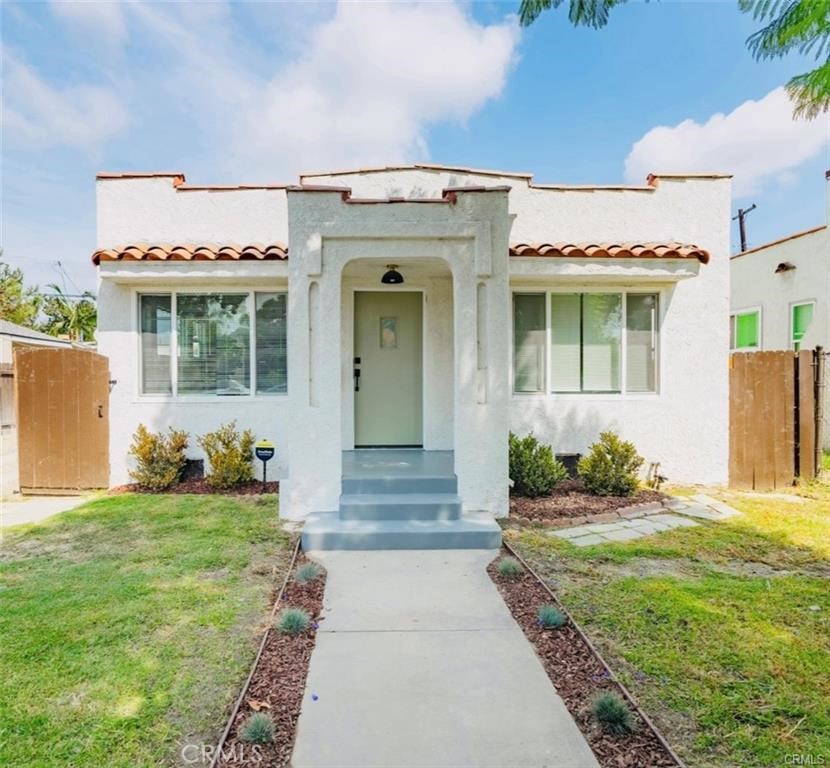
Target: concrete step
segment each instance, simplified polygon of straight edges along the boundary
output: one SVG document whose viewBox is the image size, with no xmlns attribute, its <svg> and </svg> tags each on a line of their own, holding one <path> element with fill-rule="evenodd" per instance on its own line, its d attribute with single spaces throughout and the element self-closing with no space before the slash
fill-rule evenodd
<svg viewBox="0 0 830 768">
<path fill-rule="evenodd" d="M 448 549 L 498 549 L 501 544 L 501 529 L 492 517 L 467 512 L 459 520 L 388 520 L 374 521 L 341 519 L 337 512 L 316 514 L 307 520 L 302 530 L 302 546 L 305 551 L 316 550 Z"/>
<path fill-rule="evenodd" d="M 440 475 L 380 475 L 374 476 L 344 476 L 342 480 L 342 493 L 347 495 L 362 494 L 447 493 L 452 494 L 457 493 L 457 479 L 454 474 Z"/>
<path fill-rule="evenodd" d="M 456 494 L 444 493 L 404 493 L 398 494 L 384 493 L 382 494 L 345 494 L 340 496 L 340 519 L 345 520 L 362 520 L 371 521 L 394 520 L 418 520 L 422 521 L 439 520 L 457 520 L 461 517 L 462 505 L 460 497 Z"/>
</svg>

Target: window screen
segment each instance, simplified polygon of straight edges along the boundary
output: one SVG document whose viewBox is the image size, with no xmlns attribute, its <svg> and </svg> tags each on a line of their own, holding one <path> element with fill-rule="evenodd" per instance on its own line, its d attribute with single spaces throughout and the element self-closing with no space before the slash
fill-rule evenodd
<svg viewBox="0 0 830 768">
<path fill-rule="evenodd" d="M 653 294 L 627 294 L 626 299 L 626 390 L 630 392 L 653 392 L 656 388 L 656 346 L 658 315 L 657 296 Z"/>
<path fill-rule="evenodd" d="M 285 393 L 287 389 L 287 352 L 286 293 L 255 293 L 256 327 L 256 384 L 258 393 Z"/>
</svg>

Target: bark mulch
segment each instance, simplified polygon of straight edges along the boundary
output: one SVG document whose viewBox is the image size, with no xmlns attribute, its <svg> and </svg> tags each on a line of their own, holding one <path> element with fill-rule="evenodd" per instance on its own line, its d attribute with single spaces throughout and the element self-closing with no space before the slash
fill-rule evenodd
<svg viewBox="0 0 830 768">
<path fill-rule="evenodd" d="M 551 681 L 587 740 L 602 768 L 674 768 L 679 765 L 661 743 L 652 729 L 635 713 L 640 727 L 635 733 L 621 736 L 606 733 L 594 720 L 590 711 L 592 698 L 601 691 L 614 691 L 623 696 L 621 689 L 609 676 L 600 659 L 580 635 L 570 620 L 560 629 L 544 629 L 538 623 L 537 612 L 540 605 L 552 602 L 550 596 L 533 575 L 526 571 L 518 578 L 506 578 L 499 575 L 496 566 L 497 560 L 488 566 L 488 571 L 517 622 L 533 645 Z M 502 555 L 511 555 L 503 548 Z"/>
<path fill-rule="evenodd" d="M 263 768 L 281 768 L 288 765 L 292 753 L 297 722 L 300 712 L 311 654 L 315 644 L 317 628 L 322 608 L 326 574 L 321 569 L 321 576 L 302 586 L 290 577 L 275 614 L 275 620 L 283 608 L 304 608 L 312 618 L 311 628 L 300 635 L 287 635 L 271 629 L 240 708 L 235 717 L 221 752 L 222 757 L 216 765 L 220 767 L 250 764 Z M 265 712 L 272 717 L 275 727 L 275 738 L 272 743 L 255 746 L 238 740 L 237 735 L 246 720 L 256 711 Z M 308 560 L 300 553 L 295 564 L 295 569 Z"/>
<path fill-rule="evenodd" d="M 279 493 L 279 481 L 266 481 L 264 490 L 262 481 L 251 481 L 241 485 L 226 489 L 221 489 L 210 487 L 204 478 L 195 478 L 182 481 L 168 489 L 161 491 L 153 491 L 142 487 L 136 484 L 128 484 L 115 487 L 109 490 L 110 494 L 131 493 L 205 494 L 241 496 Z"/>
<path fill-rule="evenodd" d="M 653 503 L 660 503 L 668 497 L 661 492 L 649 489 L 642 489 L 632 496 L 596 496 L 584 490 L 581 481 L 574 479 L 563 481 L 549 495 L 536 498 L 528 498 L 515 495 L 510 496 L 510 516 L 515 519 L 523 519 L 529 522 L 554 523 L 561 520 L 569 524 L 577 524 L 596 520 L 599 515 L 610 519 L 617 517 L 616 513 L 635 506 Z"/>
</svg>

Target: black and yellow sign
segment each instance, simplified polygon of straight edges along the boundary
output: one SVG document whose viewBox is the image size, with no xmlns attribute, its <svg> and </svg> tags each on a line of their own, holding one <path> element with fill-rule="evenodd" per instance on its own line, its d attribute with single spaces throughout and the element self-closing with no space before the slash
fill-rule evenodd
<svg viewBox="0 0 830 768">
<path fill-rule="evenodd" d="M 266 462 L 275 456 L 275 445 L 269 440 L 262 439 L 256 442 L 255 445 L 255 454 L 258 459 L 264 462 Z"/>
</svg>

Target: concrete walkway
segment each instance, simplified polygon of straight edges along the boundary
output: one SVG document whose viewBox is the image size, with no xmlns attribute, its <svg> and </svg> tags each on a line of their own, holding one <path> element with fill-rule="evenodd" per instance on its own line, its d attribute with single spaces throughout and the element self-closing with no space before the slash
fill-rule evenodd
<svg viewBox="0 0 830 768">
<path fill-rule="evenodd" d="M 498 554 L 492 550 L 414 550 L 410 551 L 314 552 L 309 555 L 328 569 L 324 612 L 310 666 L 292 760 L 293 768 L 463 768 L 468 767 L 597 768 L 598 763 L 484 568 Z"/>
<path fill-rule="evenodd" d="M 698 525 L 698 520 L 721 521 L 739 514 L 734 508 L 705 494 L 699 494 L 689 498 L 675 498 L 665 502 L 662 507 L 655 510 L 645 510 L 628 516 L 628 519 L 621 519 L 606 523 L 588 524 L 566 528 L 548 533 L 554 536 L 565 539 L 577 546 L 587 546 L 604 543 L 634 540 L 645 536 L 680 527 L 689 527 Z"/>
<path fill-rule="evenodd" d="M 60 513 L 79 506 L 90 499 L 86 496 L 23 496 L 12 500 L 6 499 L 0 500 L 0 528 L 4 528 L 24 524 L 36 523 Z"/>
</svg>

